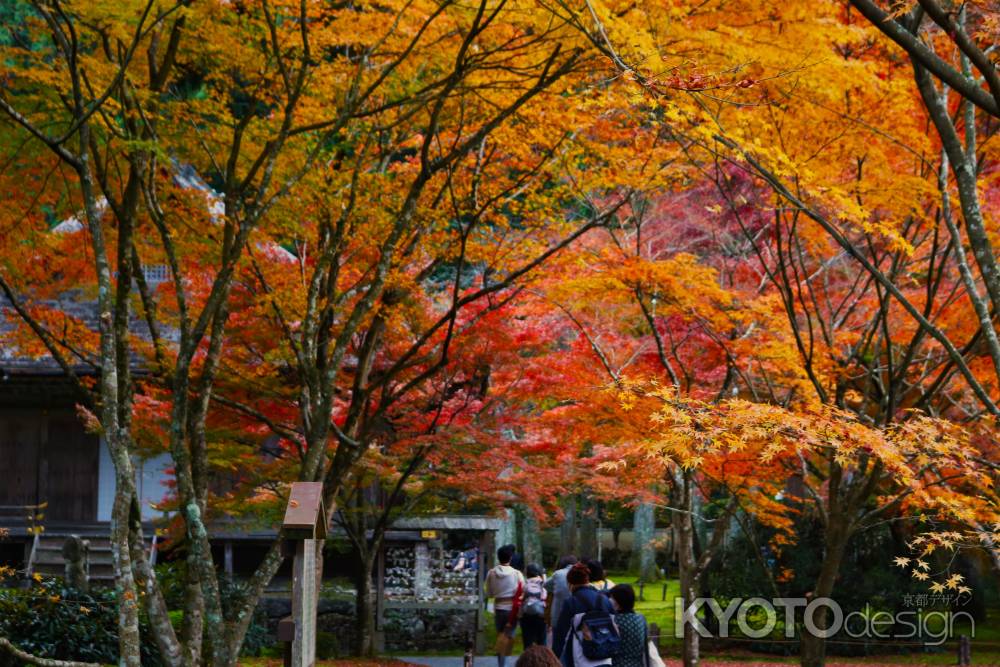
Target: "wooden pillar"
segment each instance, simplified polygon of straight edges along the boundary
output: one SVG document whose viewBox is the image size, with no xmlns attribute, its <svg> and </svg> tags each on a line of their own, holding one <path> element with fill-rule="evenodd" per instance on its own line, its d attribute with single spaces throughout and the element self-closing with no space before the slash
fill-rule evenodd
<svg viewBox="0 0 1000 667">
<path fill-rule="evenodd" d="M 295 624 L 291 655 L 292 665 L 296 667 L 311 667 L 315 662 L 316 616 L 318 602 L 315 571 L 316 567 L 316 545 L 313 539 L 296 540 L 293 570 L 292 613 Z"/>
<path fill-rule="evenodd" d="M 296 482 L 292 486 L 282 527 L 285 538 L 294 546 L 292 616 L 279 624 L 279 637 L 290 644 L 285 653 L 285 664 L 294 667 L 313 667 L 315 660 L 316 622 L 318 598 L 317 547 L 325 539 L 327 522 L 322 500 L 322 482 Z"/>
<path fill-rule="evenodd" d="M 480 536 L 477 570 L 477 587 L 478 603 L 476 607 L 476 629 L 475 650 L 477 654 L 485 654 L 487 648 L 486 643 L 486 616 L 485 612 L 487 601 L 484 590 L 485 576 L 488 568 L 492 562 L 495 543 L 495 535 L 493 531 L 486 531 Z"/>
<path fill-rule="evenodd" d="M 42 413 L 42 417 L 39 421 L 38 432 L 38 448 L 39 456 L 37 460 L 37 468 L 36 497 L 35 504 L 40 505 L 47 502 L 49 498 L 49 491 L 48 484 L 49 480 L 48 445 L 49 434 L 48 432 L 49 414 L 48 409 Z"/>
</svg>

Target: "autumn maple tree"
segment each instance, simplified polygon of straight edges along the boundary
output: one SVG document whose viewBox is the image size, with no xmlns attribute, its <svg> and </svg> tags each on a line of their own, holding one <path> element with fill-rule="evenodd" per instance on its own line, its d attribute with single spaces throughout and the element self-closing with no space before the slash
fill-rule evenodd
<svg viewBox="0 0 1000 667">
<path fill-rule="evenodd" d="M 959 14 L 923 1 L 901 22 L 918 33 L 925 13 L 936 16 L 923 39 L 904 39 L 884 13 L 878 23 L 915 58 L 919 97 L 911 90 L 914 73 L 893 60 L 854 10 L 833 3 L 765 9 L 767 20 L 740 22 L 733 17 L 754 17 L 762 8 L 746 3 L 673 4 L 666 12 L 642 5 L 588 2 L 584 6 L 558 5 L 636 91 L 635 107 L 648 109 L 648 120 L 697 173 L 682 189 L 702 193 L 699 202 L 717 241 L 698 263 L 712 262 L 712 251 L 746 258 L 760 293 L 770 295 L 786 316 L 784 325 L 745 312 L 755 327 L 773 325 L 797 353 L 797 372 L 768 385 L 771 396 L 760 395 L 746 377 L 739 377 L 737 393 L 790 408 L 793 414 L 829 405 L 829 426 L 816 422 L 807 428 L 823 431 L 839 422 L 861 421 L 864 439 L 902 433 L 928 415 L 945 420 L 939 427 L 995 412 L 997 376 L 992 366 L 990 306 L 979 295 L 993 268 L 981 226 L 978 189 L 969 182 L 983 125 L 970 113 L 976 101 L 991 106 L 982 89 L 995 74 L 975 40 L 988 34 L 991 24 L 980 13 Z M 833 592 L 842 555 L 852 534 L 887 513 L 904 511 L 916 494 L 928 507 L 940 502 L 967 510 L 948 513 L 950 520 L 982 520 L 997 509 L 976 502 L 989 463 L 954 444 L 963 464 L 946 465 L 947 448 L 930 455 L 921 449 L 932 436 L 914 427 L 913 439 L 891 439 L 896 465 L 849 440 L 783 458 L 791 474 L 800 463 L 809 504 L 824 527 L 825 556 L 813 594 L 825 596 Z M 957 86 L 966 115 L 948 116 L 948 90 L 930 89 L 922 65 L 948 81 L 960 70 L 969 75 L 971 60 L 988 70 L 980 83 Z M 820 637 L 802 637 L 803 664 L 823 664 L 824 645 Z M 955 187 L 977 266 L 969 262 L 952 204 Z M 924 44 L 934 41 L 955 53 L 956 70 L 941 59 L 929 61 Z M 673 367 L 663 364 L 655 379 L 691 391 Z M 943 152 L 922 131 L 930 121 L 942 132 Z M 964 146 L 954 146 L 958 133 L 947 129 L 955 116 L 965 131 Z M 974 16 L 978 32 L 961 32 L 956 22 Z M 697 662 L 697 648 L 685 646 L 685 662 Z M 736 244 L 717 237 L 735 229 Z M 969 482 L 964 490 L 954 484 L 956 477 Z M 657 349 L 665 349 L 652 327 Z M 949 180 L 950 165 L 961 172 Z M 929 489 L 917 492 L 916 478 Z"/>
<path fill-rule="evenodd" d="M 30 195 L 52 204 L 52 214 L 77 221 L 52 235 L 40 207 L 12 208 L 3 223 L 5 250 L 32 247 L 34 258 L 7 251 L 1 284 L 11 312 L 22 325 L 15 343 L 25 354 L 50 354 L 76 384 L 91 427 L 102 432 L 114 459 L 117 485 L 112 527 L 116 580 L 121 591 L 120 648 L 123 664 L 139 664 L 138 603 L 144 598 L 162 657 L 168 664 L 234 664 L 257 598 L 282 561 L 278 539 L 242 595 L 223 606 L 209 542 L 210 437 L 206 424 L 218 398 L 215 384 L 255 373 L 231 370 L 246 359 L 233 310 L 256 298 L 271 314 L 298 380 L 296 409 L 303 454 L 291 478 L 324 481 L 330 501 L 373 440 L 364 431 L 370 398 L 383 389 L 377 416 L 446 366 L 449 345 L 463 307 L 508 288 L 566 243 L 602 220 L 599 210 L 554 229 L 546 213 L 563 205 L 556 190 L 535 201 L 537 166 L 558 155 L 560 134 L 538 134 L 538 145 L 511 145 L 498 132 L 581 64 L 580 39 L 559 21 L 511 6 L 401 3 L 397 6 L 320 7 L 311 3 L 181 4 L 139 2 L 65 6 L 59 3 L 25 4 L 27 39 L 5 46 L 4 57 L 17 64 L 5 80 L 1 105 L 12 140 L 8 145 Z M 133 407 L 141 395 L 158 402 L 150 416 L 165 435 L 174 468 L 190 580 L 183 621 L 175 632 L 145 557 L 130 455 L 137 448 Z M 415 299 L 438 270 L 454 273 L 453 289 L 430 289 L 429 301 L 444 308 L 412 323 L 413 339 L 386 373 L 368 378 L 385 329 L 411 324 L 395 307 Z M 347 356 L 358 342 L 352 406 L 339 424 L 334 419 Z M 81 294 L 92 300 L 98 332 L 65 313 L 58 300 Z M 147 284 L 142 268 L 165 265 L 170 279 L 162 285 Z M 491 267 L 470 295 L 464 288 L 472 274 L 466 263 Z M 60 180 L 37 179 L 36 155 Z M 77 362 L 98 379 L 95 386 L 81 376 Z M 513 256 L 504 250 L 504 238 L 518 245 Z M 505 236 L 505 216 L 517 217 Z"/>
<path fill-rule="evenodd" d="M 283 560 L 278 538 L 239 595 L 223 600 L 210 543 L 215 521 L 273 519 L 292 480 L 317 481 L 359 553 L 359 652 L 370 652 L 373 557 L 395 516 L 433 499 L 475 498 L 484 508 L 511 505 L 554 516 L 583 497 L 588 522 L 600 500 L 663 505 L 675 530 L 683 599 L 695 598 L 728 530 L 749 520 L 774 528 L 775 548 L 795 539 L 793 515 L 821 525 L 822 560 L 811 594 L 831 597 L 851 538 L 885 520 L 935 522 L 903 559 L 919 580 L 931 550 L 982 545 L 1000 568 L 996 542 L 1000 350 L 994 317 L 1000 305 L 1000 270 L 996 264 L 998 79 L 992 48 L 999 25 L 989 3 L 753 2 L 395 1 L 373 3 L 18 0 L 0 14 L 0 161 L 0 289 L 12 328 L 2 341 L 19 355 L 51 357 L 75 389 L 82 421 L 105 439 L 114 462 L 116 486 L 112 530 L 123 664 L 138 665 L 140 604 L 144 605 L 165 664 L 235 664 L 257 600 Z M 183 618 L 174 626 L 144 550 L 132 454 L 166 450 L 173 460 L 172 535 L 188 565 Z M 824 664 L 823 639 L 802 636 L 802 664 Z M 684 663 L 699 662 L 698 635 L 687 633 Z M 705 517 L 713 527 L 701 546 L 693 535 Z M 791 479 L 802 494 L 777 501 Z"/>
</svg>

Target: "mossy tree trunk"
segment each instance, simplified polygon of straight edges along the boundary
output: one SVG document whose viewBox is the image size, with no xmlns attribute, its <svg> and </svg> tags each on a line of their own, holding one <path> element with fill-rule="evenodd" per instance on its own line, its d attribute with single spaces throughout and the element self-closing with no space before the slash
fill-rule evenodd
<svg viewBox="0 0 1000 667">
<path fill-rule="evenodd" d="M 564 555 L 576 554 L 578 546 L 577 517 L 577 504 L 578 500 L 576 496 L 569 496 L 564 502 L 564 515 L 563 520 L 560 526 L 560 557 Z"/>
<path fill-rule="evenodd" d="M 644 583 L 656 581 L 659 577 L 659 571 L 656 564 L 655 531 L 655 507 L 649 502 L 636 506 L 633 525 L 633 546 L 630 563 L 631 568 L 638 572 L 638 581 Z"/>
</svg>

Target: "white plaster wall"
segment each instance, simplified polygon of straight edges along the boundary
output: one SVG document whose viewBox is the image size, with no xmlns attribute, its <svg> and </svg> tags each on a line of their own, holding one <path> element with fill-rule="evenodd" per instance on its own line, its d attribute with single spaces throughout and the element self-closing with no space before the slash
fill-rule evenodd
<svg viewBox="0 0 1000 667">
<path fill-rule="evenodd" d="M 173 465 L 169 455 L 164 453 L 144 460 L 137 457 L 134 460 L 137 490 L 139 494 L 142 518 L 149 521 L 163 515 L 151 507 L 149 503 L 159 503 L 169 490 L 164 483 L 171 478 L 165 471 Z M 114 499 L 115 479 L 113 463 L 105 440 L 101 437 L 99 461 L 97 521 L 110 521 Z"/>
</svg>

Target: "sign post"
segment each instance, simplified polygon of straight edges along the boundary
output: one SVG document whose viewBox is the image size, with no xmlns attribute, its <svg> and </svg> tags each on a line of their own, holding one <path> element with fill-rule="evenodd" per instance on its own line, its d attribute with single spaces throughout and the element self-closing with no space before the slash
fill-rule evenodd
<svg viewBox="0 0 1000 667">
<path fill-rule="evenodd" d="M 322 482 L 297 482 L 292 485 L 282 527 L 289 546 L 294 554 L 293 571 L 292 616 L 279 622 L 279 640 L 286 642 L 285 665 L 293 667 L 313 667 L 315 662 L 316 618 L 318 594 L 316 567 L 316 556 L 317 542 L 326 539 L 327 521 L 322 498 Z"/>
</svg>

